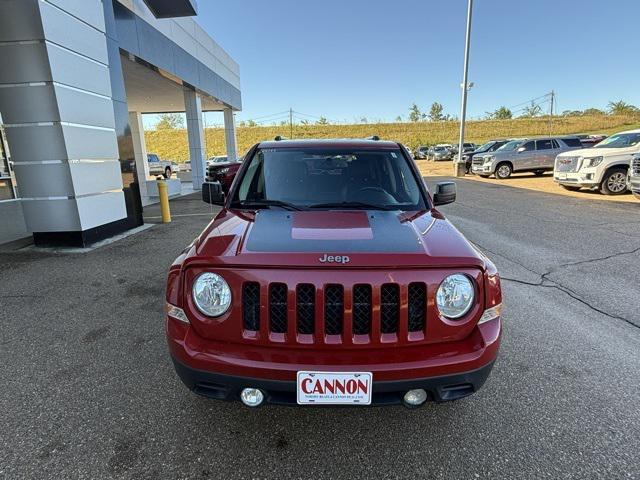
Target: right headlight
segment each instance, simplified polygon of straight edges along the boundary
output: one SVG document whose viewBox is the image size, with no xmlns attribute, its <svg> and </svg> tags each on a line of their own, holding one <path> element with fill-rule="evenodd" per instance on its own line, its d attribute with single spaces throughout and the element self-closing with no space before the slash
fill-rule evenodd
<svg viewBox="0 0 640 480">
<path fill-rule="evenodd" d="M 454 274 L 445 278 L 440 285 L 436 293 L 436 304 L 439 311 L 443 316 L 449 319 L 457 319 L 463 316 L 469 311 L 473 304 L 475 297 L 475 290 L 472 280 L 464 274 Z"/>
<path fill-rule="evenodd" d="M 220 275 L 210 272 L 206 272 L 199 275 L 196 279 L 193 285 L 192 294 L 195 305 L 201 313 L 210 317 L 217 317 L 225 313 L 229 308 L 231 304 L 231 291 L 227 283 Z"/>
<path fill-rule="evenodd" d="M 583 167 L 586 168 L 592 167 L 596 167 L 601 164 L 603 160 L 603 156 L 596 156 L 598 157 L 584 158 L 584 163 Z"/>
<path fill-rule="evenodd" d="M 484 158 L 484 162 L 482 163 L 488 164 L 486 163 L 491 163 L 495 158 L 495 156 L 485 156 Z"/>
</svg>

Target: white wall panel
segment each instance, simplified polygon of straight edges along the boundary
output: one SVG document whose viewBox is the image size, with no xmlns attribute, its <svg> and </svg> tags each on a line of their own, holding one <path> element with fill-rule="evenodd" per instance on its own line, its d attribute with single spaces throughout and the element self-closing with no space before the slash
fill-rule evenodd
<svg viewBox="0 0 640 480">
<path fill-rule="evenodd" d="M 127 214 L 124 198 L 124 194 L 121 190 L 120 192 L 113 192 L 79 198 L 76 198 L 80 222 L 82 230 L 85 230 L 126 218 Z"/>
<path fill-rule="evenodd" d="M 80 20 L 90 25 L 96 29 L 104 33 L 105 31 L 105 27 L 104 12 L 102 4 L 102 0 L 43 0 L 46 2 L 52 4 L 69 13 Z"/>
<path fill-rule="evenodd" d="M 50 42 L 54 43 L 106 65 L 108 64 L 108 60 L 107 47 L 105 39 L 105 34 L 89 25 L 79 21 L 74 17 L 58 8 L 48 3 L 41 3 L 41 16 L 45 38 Z"/>
<path fill-rule="evenodd" d="M 62 128 L 65 141 L 67 148 L 67 159 L 95 159 L 99 160 L 112 159 L 117 159 L 119 155 L 115 130 L 106 130 L 68 125 L 63 125 Z"/>
<path fill-rule="evenodd" d="M 73 161 L 69 163 L 69 168 L 75 191 L 75 195 L 79 196 L 101 192 L 106 192 L 112 190 L 118 190 L 122 189 L 122 179 L 120 169 L 120 163 L 116 160 L 111 161 L 88 162 L 82 161 L 79 162 Z"/>
<path fill-rule="evenodd" d="M 110 97 L 111 95 L 111 86 L 108 66 L 99 63 L 73 53 L 54 44 L 47 43 L 47 51 L 52 76 L 53 80 L 63 84 L 71 86 Z"/>
</svg>

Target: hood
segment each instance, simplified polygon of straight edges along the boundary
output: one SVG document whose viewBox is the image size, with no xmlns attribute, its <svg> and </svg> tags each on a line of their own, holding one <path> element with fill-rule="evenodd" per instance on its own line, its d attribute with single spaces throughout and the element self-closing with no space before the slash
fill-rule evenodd
<svg viewBox="0 0 640 480">
<path fill-rule="evenodd" d="M 634 145 L 626 148 L 594 148 L 596 147 L 582 149 L 571 150 L 558 155 L 564 157 L 571 157 L 578 156 L 587 157 L 606 156 L 629 155 L 640 152 L 640 149 L 638 145 Z"/>
<path fill-rule="evenodd" d="M 289 211 L 264 209 L 257 212 L 222 211 L 195 242 L 190 254 L 193 262 L 240 267 L 368 268 L 377 267 L 484 267 L 483 256 L 437 211 L 408 212 L 390 211 Z"/>
</svg>

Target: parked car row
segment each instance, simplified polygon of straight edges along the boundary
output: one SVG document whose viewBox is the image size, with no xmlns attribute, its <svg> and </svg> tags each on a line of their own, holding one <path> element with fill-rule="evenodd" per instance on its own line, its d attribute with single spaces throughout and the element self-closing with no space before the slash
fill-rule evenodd
<svg viewBox="0 0 640 480">
<path fill-rule="evenodd" d="M 585 188 L 598 191 L 607 195 L 620 195 L 630 190 L 640 199 L 640 129 L 616 133 L 608 138 L 603 135 L 583 135 L 514 139 L 508 141 L 500 140 L 489 142 L 470 154 L 463 156 L 472 173 L 484 177 L 494 176 L 498 179 L 507 179 L 515 172 L 532 172 L 538 176 L 547 171 L 553 171 L 553 180 L 567 190 L 578 190 Z"/>
</svg>

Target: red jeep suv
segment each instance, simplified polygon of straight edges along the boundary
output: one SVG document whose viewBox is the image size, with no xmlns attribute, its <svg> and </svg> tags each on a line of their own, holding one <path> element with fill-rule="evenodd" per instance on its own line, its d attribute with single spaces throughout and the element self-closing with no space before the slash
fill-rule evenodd
<svg viewBox="0 0 640 480">
<path fill-rule="evenodd" d="M 170 353 L 180 379 L 194 392 L 211 398 L 241 401 L 250 407 L 267 403 L 309 405 L 384 405 L 400 403 L 414 407 L 429 401 L 457 400 L 478 390 L 488 377 L 499 349 L 501 333 L 501 291 L 499 275 L 493 263 L 468 242 L 435 207 L 455 201 L 456 191 L 454 182 L 439 183 L 432 197 L 407 151 L 399 143 L 371 140 L 265 141 L 251 148 L 227 196 L 217 182 L 203 184 L 203 200 L 223 207 L 207 227 L 169 268 L 166 296 L 166 330 Z"/>
</svg>

